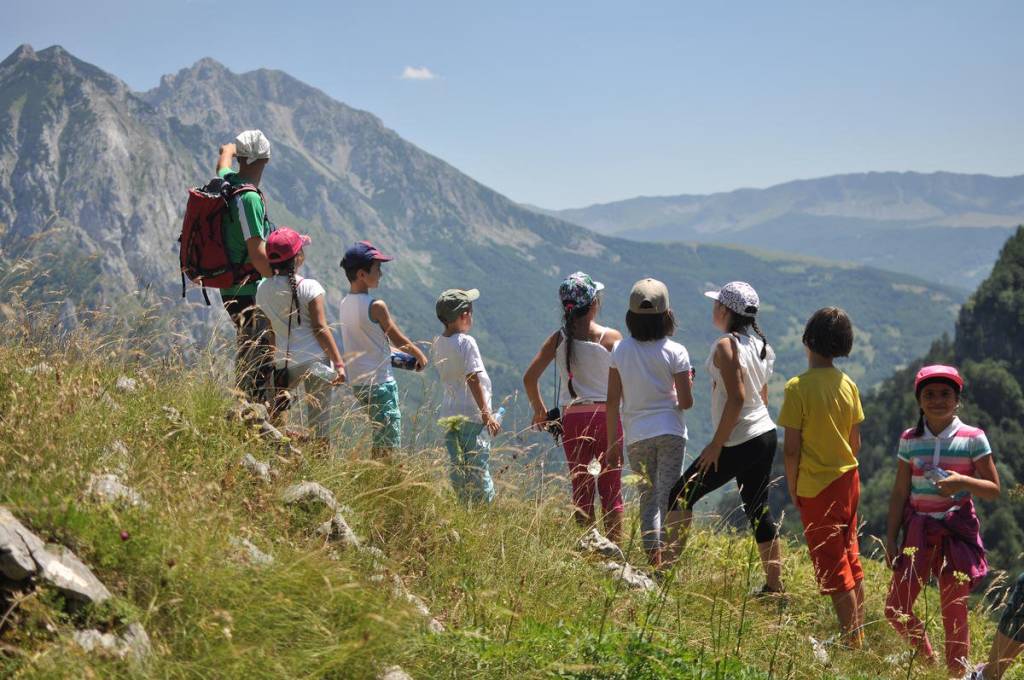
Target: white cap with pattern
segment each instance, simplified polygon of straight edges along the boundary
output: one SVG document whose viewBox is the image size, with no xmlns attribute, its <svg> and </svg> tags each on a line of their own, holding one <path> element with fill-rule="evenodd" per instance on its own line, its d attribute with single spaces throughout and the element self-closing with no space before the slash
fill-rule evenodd
<svg viewBox="0 0 1024 680">
<path fill-rule="evenodd" d="M 257 160 L 270 158 L 271 149 L 270 142 L 260 129 L 242 131 L 235 139 L 236 150 L 235 155 L 240 158 L 245 158 L 249 163 Z"/>
<path fill-rule="evenodd" d="M 756 291 L 750 284 L 740 281 L 735 281 L 727 284 L 718 291 L 705 292 L 705 296 L 715 300 L 735 313 L 743 316 L 752 317 L 756 315 L 760 305 L 759 297 Z"/>
</svg>

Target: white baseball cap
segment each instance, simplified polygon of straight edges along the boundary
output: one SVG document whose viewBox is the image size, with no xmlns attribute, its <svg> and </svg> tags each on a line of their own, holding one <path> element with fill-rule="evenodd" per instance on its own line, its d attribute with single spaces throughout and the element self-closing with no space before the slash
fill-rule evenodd
<svg viewBox="0 0 1024 680">
<path fill-rule="evenodd" d="M 240 158 L 244 158 L 249 162 L 270 158 L 271 149 L 270 142 L 260 129 L 242 131 L 235 139 L 236 155 Z"/>
<path fill-rule="evenodd" d="M 760 304 L 759 297 L 756 291 L 750 284 L 740 281 L 734 281 L 727 284 L 717 291 L 706 292 L 705 296 L 715 300 L 735 313 L 743 316 L 752 317 L 757 314 Z"/>
</svg>

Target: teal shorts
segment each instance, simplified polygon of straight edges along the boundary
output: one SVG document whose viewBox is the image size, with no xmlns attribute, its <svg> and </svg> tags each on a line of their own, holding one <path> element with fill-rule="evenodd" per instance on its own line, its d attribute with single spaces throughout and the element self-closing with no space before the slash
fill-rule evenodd
<svg viewBox="0 0 1024 680">
<path fill-rule="evenodd" d="M 368 411 L 369 417 L 373 426 L 373 450 L 394 449 L 401 448 L 401 415 L 398 396 L 397 384 L 393 379 L 380 384 L 353 385 L 352 390 L 355 397 Z"/>
<path fill-rule="evenodd" d="M 490 440 L 481 423 L 465 422 L 457 429 L 447 431 L 446 436 L 446 445 L 450 461 L 450 478 L 456 495 L 464 502 L 491 502 L 495 495 L 494 485 L 489 470 Z"/>
<path fill-rule="evenodd" d="M 1005 608 L 998 625 L 999 632 L 1018 643 L 1024 643 L 1024 574 L 1021 574 L 1010 591 Z"/>
</svg>

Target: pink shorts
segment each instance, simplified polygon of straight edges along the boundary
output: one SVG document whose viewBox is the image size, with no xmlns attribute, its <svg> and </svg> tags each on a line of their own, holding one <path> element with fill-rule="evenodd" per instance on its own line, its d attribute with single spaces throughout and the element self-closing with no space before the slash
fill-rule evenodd
<svg viewBox="0 0 1024 680">
<path fill-rule="evenodd" d="M 609 468 L 604 458 L 608 447 L 608 438 L 606 428 L 606 408 L 603 404 L 581 404 L 569 406 L 562 419 L 563 435 L 563 445 L 570 473 L 573 502 L 577 509 L 590 517 L 593 513 L 595 487 L 599 491 L 603 512 L 624 511 L 621 489 L 621 467 Z M 595 482 L 595 478 L 587 469 L 588 464 L 595 459 L 600 463 L 601 471 Z M 618 428 L 617 437 L 622 438 L 621 422 Z"/>
</svg>

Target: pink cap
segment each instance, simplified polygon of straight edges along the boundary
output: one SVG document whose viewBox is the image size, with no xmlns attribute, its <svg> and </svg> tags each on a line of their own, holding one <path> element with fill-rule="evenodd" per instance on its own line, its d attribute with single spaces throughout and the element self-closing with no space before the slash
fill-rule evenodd
<svg viewBox="0 0 1024 680">
<path fill-rule="evenodd" d="M 280 227 L 269 235 L 266 244 L 267 255 L 270 262 L 275 263 L 285 262 L 295 257 L 304 246 L 311 243 L 310 237 L 299 233 L 288 227 Z"/>
<path fill-rule="evenodd" d="M 964 382 L 958 371 L 955 367 L 944 365 L 929 365 L 920 369 L 916 375 L 915 382 L 915 392 L 918 392 L 923 382 L 935 380 L 942 380 L 952 382 L 957 386 L 959 390 L 963 389 Z"/>
</svg>

